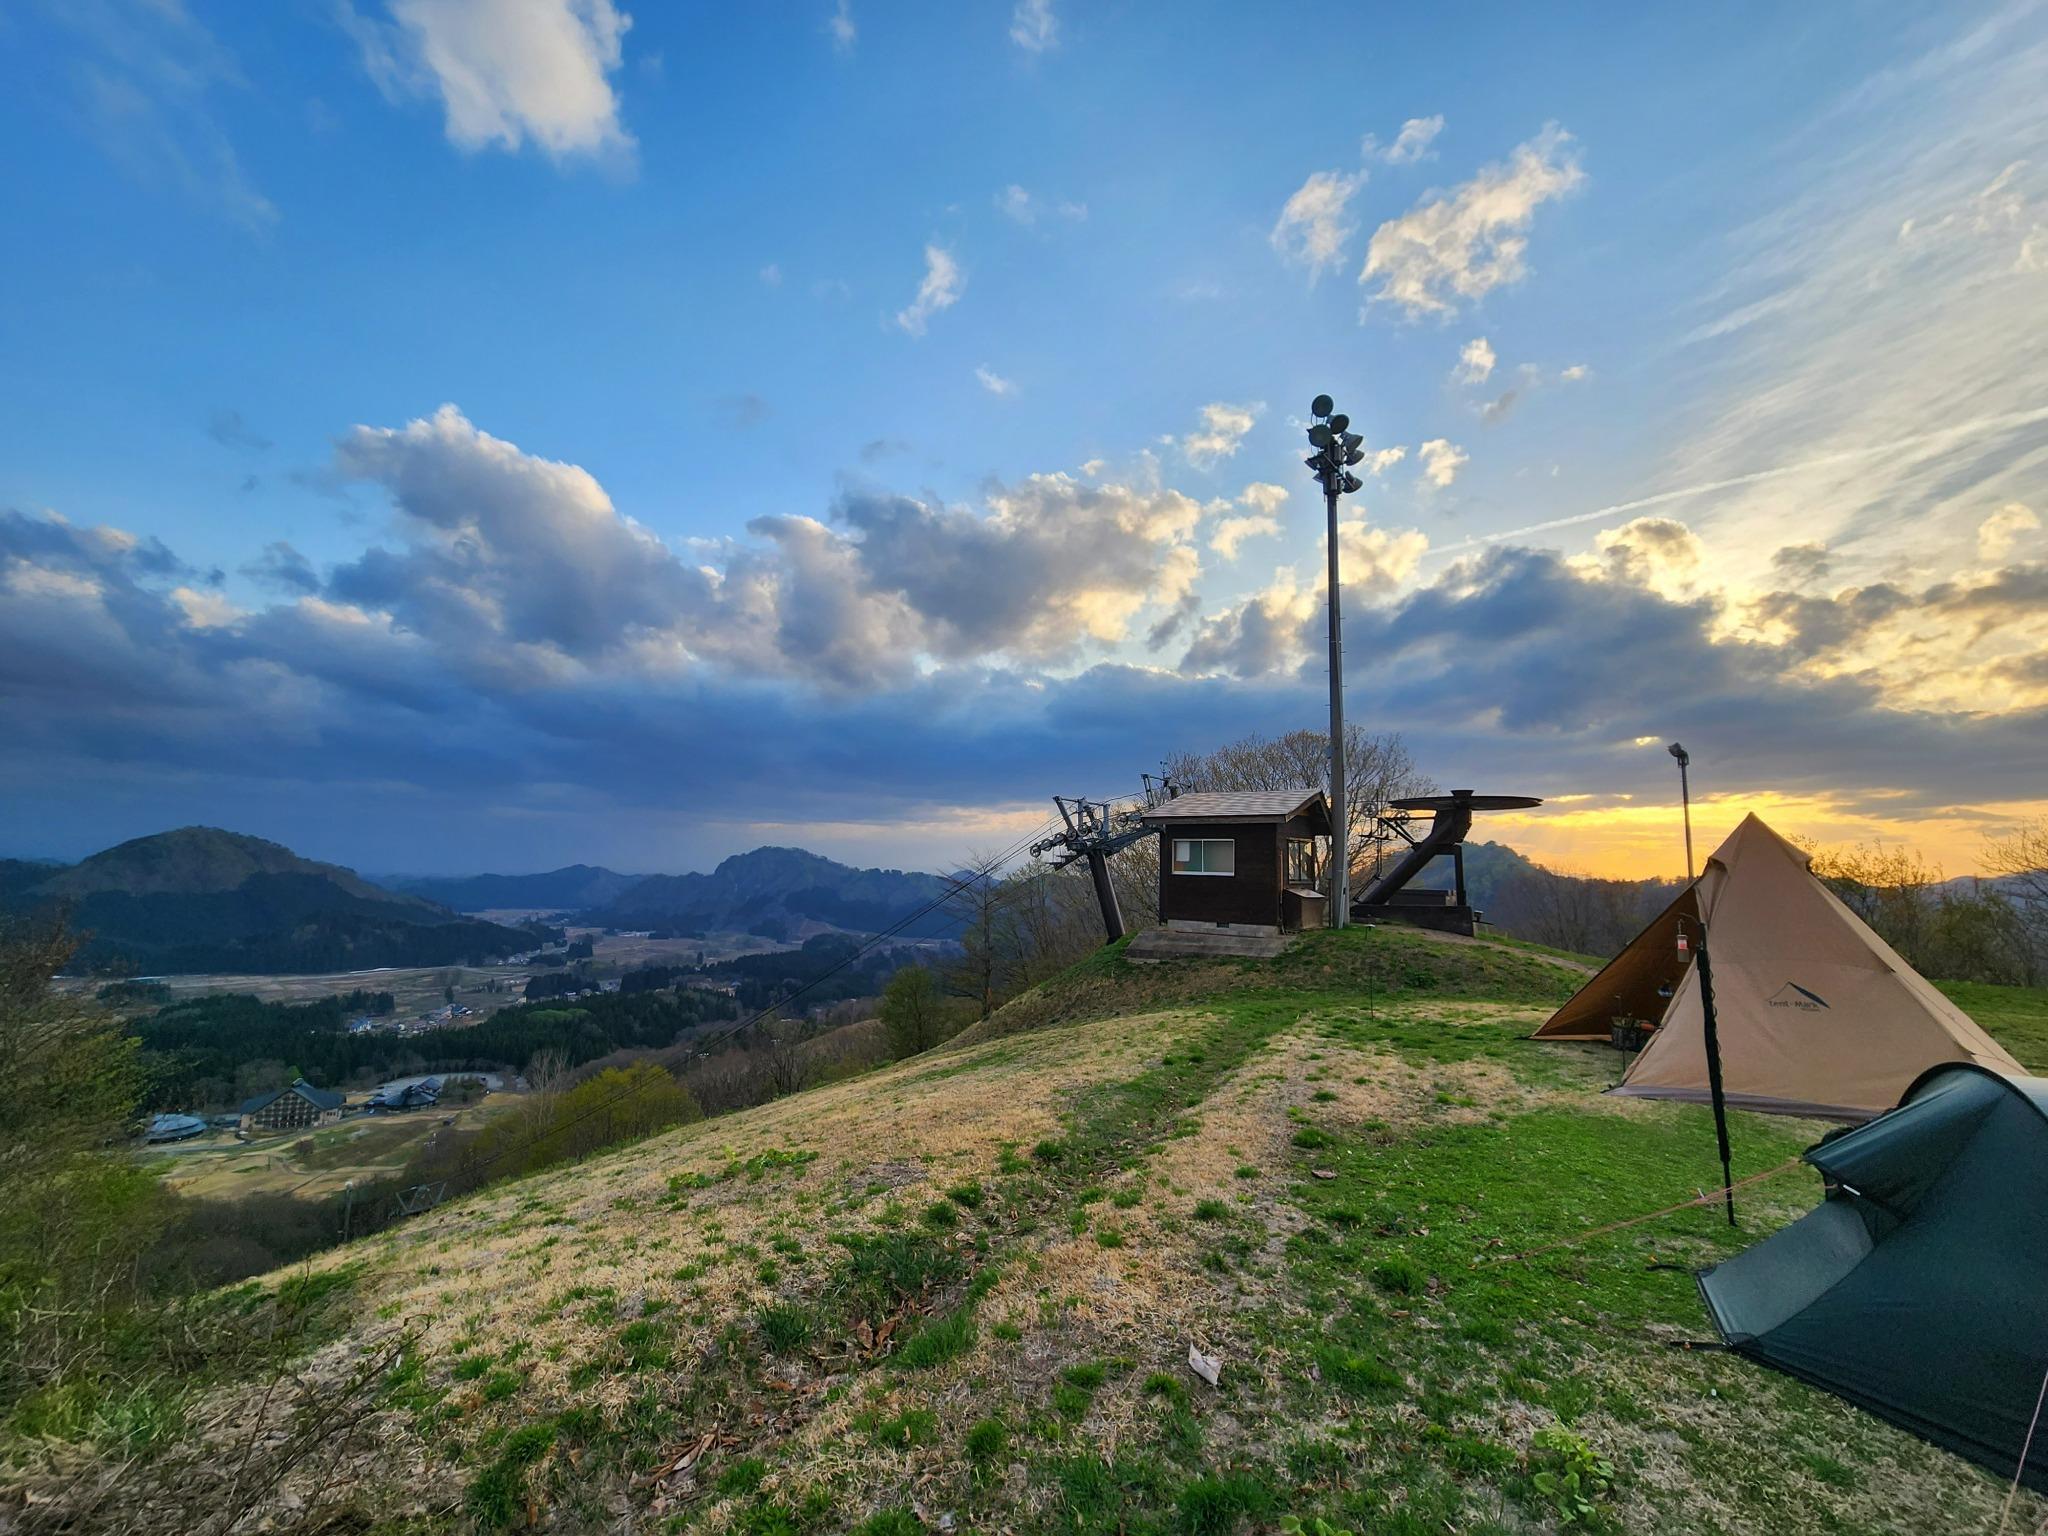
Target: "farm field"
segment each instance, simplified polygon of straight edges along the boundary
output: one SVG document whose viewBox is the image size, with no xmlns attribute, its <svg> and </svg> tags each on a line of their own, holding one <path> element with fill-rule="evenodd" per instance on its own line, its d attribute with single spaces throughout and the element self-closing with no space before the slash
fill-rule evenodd
<svg viewBox="0 0 2048 1536">
<path fill-rule="evenodd" d="M 232 1132 L 220 1132 L 189 1142 L 139 1151 L 143 1166 L 158 1172 L 162 1182 L 179 1193 L 199 1198 L 232 1199 L 254 1194 L 290 1194 L 309 1199 L 327 1199 L 353 1179 L 360 1183 L 395 1176 L 434 1138 L 453 1129 L 473 1130 L 506 1110 L 513 1096 L 496 1092 L 477 1104 L 382 1116 L 362 1116 L 311 1131 L 270 1136 L 247 1142 L 236 1141 Z"/>
<path fill-rule="evenodd" d="M 1210 1533 L 1279 1528 L 1402 1535 L 1578 1529 L 1745 1534 L 1998 1530 L 2005 1482 L 1817 1391 L 1732 1356 L 1683 1346 L 1713 1338 L 1689 1270 L 1724 1258 L 1813 1206 L 1818 1180 L 1798 1167 L 1743 1190 L 1739 1233 L 1698 1206 L 1619 1232 L 1605 1226 L 1689 1199 L 1719 1182 L 1710 1118 L 1699 1108 L 1602 1097 L 1618 1061 L 1606 1048 L 1525 1038 L 1584 973 L 1541 953 L 1386 930 L 1316 934 L 1278 961 L 1136 966 L 1105 950 L 934 1053 L 476 1194 L 268 1282 L 319 1302 L 321 1330 L 293 1372 L 336 1429 L 290 1473 L 292 1495 L 342 1528 L 387 1531 L 523 1528 L 907 1536 L 917 1530 Z M 229 1388 L 190 1421 L 211 1427 L 150 1463 L 154 1485 L 203 1502 L 221 1451 L 280 1433 L 297 1408 Z M 2034 1071 L 2048 1067 L 2048 996 L 1992 989 L 1981 1016 Z M 1778 1168 L 1828 1127 L 1737 1113 L 1736 1177 Z M 2021 1493 L 2011 1528 L 2035 1531 L 2048 1504 Z M 1213 1385 L 1189 1367 L 1191 1347 L 1219 1368 Z"/>
<path fill-rule="evenodd" d="M 534 966 L 505 964 L 476 967 L 454 966 L 374 969 L 348 972 L 286 975 L 214 973 L 155 977 L 177 999 L 220 994 L 250 994 L 266 1001 L 302 1003 L 357 990 L 392 992 L 397 1018 L 413 1017 L 443 1006 L 446 987 L 454 987 L 457 1001 L 482 1017 L 522 1001 L 526 982 L 535 972 Z M 641 965 L 693 963 L 700 954 L 714 960 L 795 947 L 748 935 L 723 935 L 700 939 L 655 939 L 632 935 L 606 937 L 596 930 L 573 929 L 570 936 L 594 941 L 593 969 L 599 977 L 610 977 Z M 98 979 L 68 979 L 60 985 L 88 991 L 103 983 Z M 153 1004 L 121 1004 L 122 1012 L 148 1011 Z"/>
</svg>

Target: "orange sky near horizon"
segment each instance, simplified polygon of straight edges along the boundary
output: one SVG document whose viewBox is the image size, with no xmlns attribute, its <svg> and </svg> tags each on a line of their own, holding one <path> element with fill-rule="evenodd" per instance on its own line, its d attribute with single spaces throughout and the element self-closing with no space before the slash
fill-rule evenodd
<svg viewBox="0 0 2048 1536">
<path fill-rule="evenodd" d="M 2048 800 L 1957 808 L 1945 815 L 1884 816 L 1866 808 L 1823 796 L 1734 793 L 1693 799 L 1692 812 L 1695 859 L 1700 865 L 1747 814 L 1754 813 L 1787 839 L 1830 847 L 1869 844 L 1909 848 L 1948 877 L 1980 874 L 1985 840 L 2010 834 L 2020 824 L 2048 816 Z M 1501 842 L 1552 868 L 1569 873 L 1619 879 L 1676 878 L 1684 872 L 1682 809 L 1675 796 L 1667 802 L 1588 795 L 1556 797 L 1534 811 L 1488 814 L 1475 818 L 1472 840 Z"/>
</svg>

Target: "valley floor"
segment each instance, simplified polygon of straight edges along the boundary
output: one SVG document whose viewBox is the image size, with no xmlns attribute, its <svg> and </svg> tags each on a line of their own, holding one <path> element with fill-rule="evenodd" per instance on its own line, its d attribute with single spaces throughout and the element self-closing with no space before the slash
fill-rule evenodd
<svg viewBox="0 0 2048 1536">
<path fill-rule="evenodd" d="M 1380 932 L 1318 935 L 1280 963 L 1139 969 L 1107 953 L 943 1051 L 486 1192 L 322 1259 L 281 1283 L 324 1308 L 330 1337 L 300 1361 L 290 1390 L 223 1390 L 191 1418 L 185 1441 L 141 1470 L 81 1473 L 68 1492 L 93 1523 L 164 1530 L 248 1493 L 267 1448 L 301 1446 L 254 1506 L 272 1523 L 393 1532 L 480 1528 L 900 1536 L 923 1530 L 1224 1532 L 1297 1520 L 1308 1532 L 1522 1532 L 1560 1528 L 1741 1533 L 1995 1531 L 2005 1484 L 1826 1395 L 1731 1356 L 1682 1346 L 1713 1337 L 1690 1274 L 1812 1207 L 1817 1181 L 1797 1167 L 1743 1191 L 1739 1234 L 1707 1207 L 1605 1235 L 1602 1226 L 1684 1200 L 1719 1182 L 1709 1117 L 1694 1109 L 1601 1097 L 1621 1059 L 1601 1048 L 1533 1044 L 1524 1037 L 1581 977 L 1547 957 Z M 1737 1178 L 1785 1164 L 1826 1128 L 1741 1114 L 1735 1120 Z M 2041 1527 L 2048 1504 L 2022 1493 L 2010 1529 Z M 1221 1365 L 1213 1387 L 1189 1368 L 1190 1345 Z M 2010 1006 L 2039 1024 L 2040 996 Z"/>
</svg>

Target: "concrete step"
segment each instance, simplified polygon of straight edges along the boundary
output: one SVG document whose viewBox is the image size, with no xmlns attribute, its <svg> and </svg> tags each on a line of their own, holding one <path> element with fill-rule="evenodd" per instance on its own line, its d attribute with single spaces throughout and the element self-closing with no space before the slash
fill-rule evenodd
<svg viewBox="0 0 2048 1536">
<path fill-rule="evenodd" d="M 1296 941 L 1297 935 L 1250 935 L 1164 928 L 1148 929 L 1136 936 L 1126 949 L 1124 958 L 1143 964 L 1179 959 L 1253 958 L 1271 959 L 1287 951 Z"/>
</svg>

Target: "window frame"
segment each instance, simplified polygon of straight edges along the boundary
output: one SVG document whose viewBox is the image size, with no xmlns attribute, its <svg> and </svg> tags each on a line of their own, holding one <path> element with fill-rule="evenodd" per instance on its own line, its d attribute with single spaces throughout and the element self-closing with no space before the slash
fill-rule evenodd
<svg viewBox="0 0 2048 1536">
<path fill-rule="evenodd" d="M 1283 868 L 1288 886 L 1314 886 L 1319 883 L 1321 870 L 1316 855 L 1315 838 L 1284 838 Z M 1295 871 L 1295 850 L 1297 846 L 1305 850 L 1304 859 L 1307 871 L 1306 875 L 1297 878 Z"/>
<path fill-rule="evenodd" d="M 1236 837 L 1177 837 L 1172 839 L 1169 866 L 1170 873 L 1177 876 L 1235 878 L 1235 861 Z M 1183 848 L 1219 846 L 1229 847 L 1229 869 L 1184 868 L 1181 852 Z"/>
</svg>

